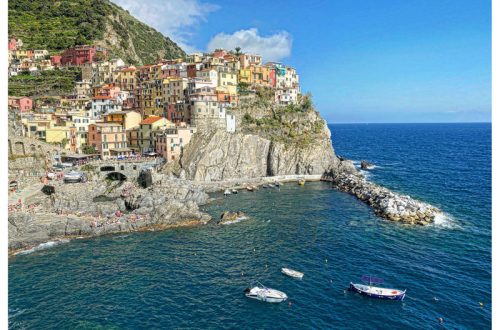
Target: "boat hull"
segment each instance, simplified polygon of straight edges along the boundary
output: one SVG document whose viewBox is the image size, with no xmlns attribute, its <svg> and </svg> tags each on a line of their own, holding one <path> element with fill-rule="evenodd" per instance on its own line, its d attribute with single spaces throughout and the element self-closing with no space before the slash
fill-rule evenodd
<svg viewBox="0 0 500 330">
<path fill-rule="evenodd" d="M 286 298 L 279 298 L 267 297 L 263 297 L 255 295 L 246 294 L 246 297 L 253 299 L 254 299 L 265 302 L 272 303 L 279 303 L 284 301 L 288 299 Z"/>
<path fill-rule="evenodd" d="M 375 292 L 369 292 L 368 290 L 364 290 L 362 285 L 350 283 L 350 285 L 349 290 L 371 298 L 388 300 L 401 301 L 405 298 L 406 289 L 405 291 L 393 290 L 398 292 L 399 293 L 393 294 L 379 294 Z"/>
<path fill-rule="evenodd" d="M 286 268 L 282 268 L 281 270 L 282 274 L 286 275 L 293 278 L 302 279 L 304 275 L 303 273 Z"/>
<path fill-rule="evenodd" d="M 245 291 L 245 296 L 249 298 L 271 303 L 279 303 L 284 301 L 288 299 L 288 296 L 283 292 L 273 289 L 255 287 L 253 288 L 247 288 Z"/>
</svg>

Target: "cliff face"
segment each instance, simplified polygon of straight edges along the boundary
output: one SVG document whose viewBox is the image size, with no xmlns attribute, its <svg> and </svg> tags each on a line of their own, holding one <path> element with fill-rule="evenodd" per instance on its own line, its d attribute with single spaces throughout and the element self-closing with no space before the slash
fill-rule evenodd
<svg viewBox="0 0 500 330">
<path fill-rule="evenodd" d="M 238 129 L 234 134 L 219 130 L 197 133 L 185 150 L 181 159 L 181 165 L 189 179 L 200 181 L 213 181 L 262 177 L 281 175 L 299 175 L 324 174 L 332 172 L 354 172 L 354 167 L 350 161 L 342 161 L 336 156 L 330 139 L 331 135 L 326 123 L 312 107 L 275 107 L 269 104 L 262 104 L 264 108 L 259 118 L 252 118 L 247 109 L 255 110 L 255 101 L 259 102 L 258 98 L 252 101 L 252 107 L 243 106 L 236 110 Z"/>
</svg>

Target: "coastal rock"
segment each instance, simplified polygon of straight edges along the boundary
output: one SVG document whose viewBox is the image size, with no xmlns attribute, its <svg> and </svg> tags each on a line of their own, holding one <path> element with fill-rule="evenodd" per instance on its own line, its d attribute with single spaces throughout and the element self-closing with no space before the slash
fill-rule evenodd
<svg viewBox="0 0 500 330">
<path fill-rule="evenodd" d="M 403 195 L 392 192 L 388 189 L 367 181 L 364 177 L 359 174 L 341 173 L 333 177 L 333 186 L 342 191 L 352 194 L 372 207 L 377 215 L 392 221 L 413 225 L 426 225 L 432 223 L 436 217 L 441 211 L 432 205 L 413 199 L 407 195 Z"/>
<path fill-rule="evenodd" d="M 199 187 L 188 181 L 180 180 L 168 180 L 161 178 L 162 185 L 155 185 L 147 189 L 143 189 L 132 183 L 128 182 L 124 184 L 104 184 L 98 180 L 76 185 L 62 184 L 57 187 L 55 195 L 47 196 L 42 193 L 38 194 L 30 203 L 37 202 L 43 212 L 30 213 L 20 212 L 9 214 L 9 250 L 15 250 L 57 239 L 78 236 L 89 237 L 107 234 L 143 230 L 153 230 L 179 226 L 205 224 L 211 219 L 209 215 L 199 210 L 198 205 L 208 203 L 209 196 Z"/>
<path fill-rule="evenodd" d="M 246 218 L 246 214 L 240 211 L 235 212 L 231 211 L 224 211 L 221 215 L 219 221 L 218 219 L 217 224 L 225 224 L 237 222 Z"/>
<path fill-rule="evenodd" d="M 364 160 L 362 160 L 360 165 L 361 167 L 361 169 L 366 170 L 370 170 L 374 168 L 374 165 L 373 164 L 368 162 Z"/>
</svg>

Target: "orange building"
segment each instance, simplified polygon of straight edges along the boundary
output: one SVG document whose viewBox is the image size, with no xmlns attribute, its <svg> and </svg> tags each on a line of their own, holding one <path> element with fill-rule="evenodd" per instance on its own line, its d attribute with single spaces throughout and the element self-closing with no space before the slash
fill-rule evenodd
<svg viewBox="0 0 500 330">
<path fill-rule="evenodd" d="M 117 156 L 129 156 L 133 152 L 127 146 L 127 140 L 125 131 L 122 126 L 123 125 L 112 123 L 98 123 L 89 125 L 88 144 L 91 146 L 101 155 L 102 159 L 108 159 Z"/>
</svg>

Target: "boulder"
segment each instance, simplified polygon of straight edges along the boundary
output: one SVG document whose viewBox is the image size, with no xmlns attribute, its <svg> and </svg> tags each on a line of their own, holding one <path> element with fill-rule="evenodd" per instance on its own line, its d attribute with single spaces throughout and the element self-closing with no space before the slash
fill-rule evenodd
<svg viewBox="0 0 500 330">
<path fill-rule="evenodd" d="M 223 224 L 233 222 L 237 222 L 235 221 L 241 220 L 246 217 L 245 213 L 244 213 L 240 211 L 235 212 L 231 211 L 225 211 L 221 214 L 220 218 L 217 222 L 217 224 Z"/>
<path fill-rule="evenodd" d="M 368 162 L 364 160 L 362 161 L 361 162 L 361 169 L 366 170 L 370 170 L 374 168 L 374 165 L 373 164 Z"/>
</svg>

